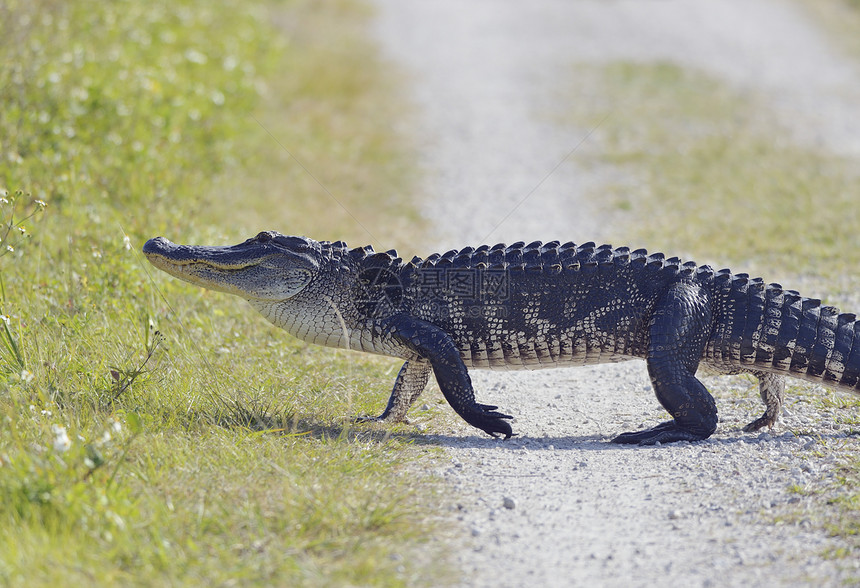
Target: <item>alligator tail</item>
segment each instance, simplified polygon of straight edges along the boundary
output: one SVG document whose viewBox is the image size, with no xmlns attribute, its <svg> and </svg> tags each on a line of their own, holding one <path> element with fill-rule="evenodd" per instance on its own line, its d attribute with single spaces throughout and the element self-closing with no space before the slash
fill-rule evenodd
<svg viewBox="0 0 860 588">
<path fill-rule="evenodd" d="M 845 389 L 860 393 L 860 324 L 853 313 L 842 313 L 835 307 L 823 305 L 820 300 L 802 297 L 797 291 L 784 289 L 778 284 L 765 284 L 761 279 L 750 279 L 744 274 L 732 274 L 725 269 L 715 275 L 717 305 L 720 311 L 711 343 L 710 356 L 728 368 L 788 375 Z"/>
<path fill-rule="evenodd" d="M 783 291 L 781 305 L 777 291 L 773 293 L 774 320 L 771 329 L 777 330 L 775 350 L 770 363 L 780 371 L 812 381 L 817 381 L 860 393 L 860 324 L 853 313 L 842 313 L 835 307 L 821 304 L 820 300 L 800 297 L 795 291 Z M 772 335 L 765 326 L 766 337 Z M 777 318 L 776 308 L 780 314 Z"/>
</svg>

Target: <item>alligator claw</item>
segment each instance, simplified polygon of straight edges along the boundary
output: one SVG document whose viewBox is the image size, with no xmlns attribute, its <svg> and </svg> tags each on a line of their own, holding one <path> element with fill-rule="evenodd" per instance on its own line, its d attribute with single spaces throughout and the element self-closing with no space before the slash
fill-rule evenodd
<svg viewBox="0 0 860 588">
<path fill-rule="evenodd" d="M 495 438 L 502 436 L 507 439 L 514 435 L 510 424 L 506 422 L 507 418 L 512 420 L 513 416 L 497 412 L 498 407 L 490 405 L 476 404 L 475 407 L 477 411 L 466 419 L 468 423 L 482 430 L 489 435 Z"/>
<path fill-rule="evenodd" d="M 682 428 L 674 421 L 666 421 L 652 428 L 640 431 L 630 432 L 626 432 L 612 439 L 612 443 L 625 444 L 652 445 L 659 443 L 664 443 L 682 441 L 697 441 L 705 438 L 709 435 L 702 435 Z"/>
</svg>

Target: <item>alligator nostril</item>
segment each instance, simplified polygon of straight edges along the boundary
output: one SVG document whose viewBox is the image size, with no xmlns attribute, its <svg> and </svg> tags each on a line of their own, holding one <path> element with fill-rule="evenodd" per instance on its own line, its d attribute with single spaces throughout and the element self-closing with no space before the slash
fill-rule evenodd
<svg viewBox="0 0 860 588">
<path fill-rule="evenodd" d="M 143 247 L 143 252 L 146 254 L 153 253 L 157 253 L 165 249 L 171 243 L 166 239 L 160 236 L 151 239 L 146 242 Z"/>
</svg>

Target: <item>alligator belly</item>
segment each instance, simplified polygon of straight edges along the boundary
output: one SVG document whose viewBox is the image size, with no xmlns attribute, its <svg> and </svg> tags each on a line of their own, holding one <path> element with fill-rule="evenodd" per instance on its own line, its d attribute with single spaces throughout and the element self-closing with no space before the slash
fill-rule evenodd
<svg viewBox="0 0 860 588">
<path fill-rule="evenodd" d="M 524 338 L 499 342 L 482 340 L 473 342 L 469 345 L 460 345 L 460 354 L 466 366 L 472 368 L 502 370 L 533 370 L 624 361 L 638 358 L 617 348 L 606 341 L 597 342 L 545 339 L 530 339 Z"/>
</svg>

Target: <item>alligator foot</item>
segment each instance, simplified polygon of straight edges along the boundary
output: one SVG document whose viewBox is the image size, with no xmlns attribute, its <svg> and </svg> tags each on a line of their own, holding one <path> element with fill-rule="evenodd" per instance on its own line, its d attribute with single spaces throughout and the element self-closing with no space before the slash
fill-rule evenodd
<svg viewBox="0 0 860 588">
<path fill-rule="evenodd" d="M 510 415 L 497 412 L 497 406 L 481 404 L 473 404 L 475 410 L 470 412 L 467 421 L 474 426 L 481 429 L 491 436 L 496 437 L 502 436 L 506 439 L 516 435 L 509 424 L 504 420 L 514 418 Z M 378 416 L 360 416 L 353 419 L 353 423 L 397 423 L 412 424 L 408 417 L 394 418 L 389 414 L 384 413 Z"/>
<path fill-rule="evenodd" d="M 497 406 L 476 403 L 472 406 L 478 411 L 468 411 L 467 415 L 463 415 L 466 421 L 473 426 L 482 430 L 492 437 L 497 438 L 501 435 L 506 439 L 515 436 L 509 423 L 505 420 L 514 418 L 510 415 L 497 412 Z"/>
<path fill-rule="evenodd" d="M 612 443 L 625 444 L 652 445 L 658 443 L 664 443 L 680 441 L 696 441 L 704 439 L 710 436 L 693 432 L 682 428 L 674 420 L 664 422 L 652 428 L 640 431 L 624 433 L 612 439 Z"/>
<path fill-rule="evenodd" d="M 744 426 L 742 430 L 745 432 L 754 432 L 766 427 L 772 428 L 777 418 L 770 418 L 767 414 L 755 420 Z"/>
</svg>

